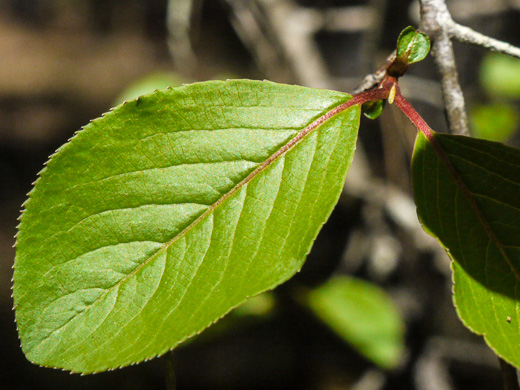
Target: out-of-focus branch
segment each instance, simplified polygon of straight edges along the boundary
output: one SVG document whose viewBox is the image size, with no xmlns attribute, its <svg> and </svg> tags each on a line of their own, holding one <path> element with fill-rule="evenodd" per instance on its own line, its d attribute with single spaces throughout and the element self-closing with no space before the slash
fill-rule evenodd
<svg viewBox="0 0 520 390">
<path fill-rule="evenodd" d="M 254 56 L 259 66 L 268 78 L 278 81 L 301 84 L 307 86 L 318 88 L 334 88 L 336 82 L 330 74 L 326 63 L 320 51 L 315 38 L 316 34 L 321 31 L 334 32 L 365 32 L 378 24 L 378 13 L 369 6 L 352 6 L 325 8 L 302 7 L 292 0 L 225 0 L 233 14 L 233 25 L 238 34 Z M 349 85 L 349 90 L 354 85 L 344 78 L 340 82 Z M 383 2 L 386 0 L 372 0 L 376 2 Z"/>
<path fill-rule="evenodd" d="M 291 0 L 225 0 L 233 12 L 233 25 L 242 40 L 248 47 L 255 57 L 260 68 L 270 79 L 281 82 L 302 84 L 307 86 L 323 88 L 331 88 L 330 81 L 326 66 L 312 37 L 322 23 L 317 12 L 313 10 L 306 10 L 296 5 Z"/>
<path fill-rule="evenodd" d="M 453 22 L 449 28 L 449 34 L 455 39 L 460 42 L 479 46 L 494 51 L 502 53 L 519 58 L 520 58 L 520 48 L 514 46 L 505 42 L 492 38 L 475 31 L 468 27 L 457 24 Z"/>
<path fill-rule="evenodd" d="M 231 21 L 235 30 L 254 58 L 258 66 L 268 79 L 289 83 L 295 83 L 296 81 L 291 73 L 291 69 L 287 65 L 283 50 L 273 33 L 270 25 L 271 21 L 265 18 L 265 12 L 260 8 L 260 4 L 254 0 L 225 0 L 231 11 Z"/>
<path fill-rule="evenodd" d="M 353 94 L 357 94 L 373 88 L 377 86 L 383 79 L 386 74 L 386 71 L 389 64 L 395 60 L 396 56 L 396 51 L 394 50 L 387 58 L 384 64 L 375 72 L 366 76 L 361 83 L 353 92 Z"/>
<path fill-rule="evenodd" d="M 385 20 L 385 14 L 389 0 L 368 0 L 367 5 L 370 10 L 372 10 L 372 14 L 371 23 L 367 24 L 366 28 L 363 32 L 361 38 L 359 56 L 360 54 L 360 69 L 369 69 L 373 67 L 374 63 L 374 59 L 378 57 L 377 53 L 384 34 L 384 25 L 386 24 L 379 22 Z"/>
<path fill-rule="evenodd" d="M 449 127 L 452 133 L 462 135 L 469 135 L 468 124 L 464 98 L 459 81 L 452 44 L 450 38 L 450 30 L 454 23 L 447 8 L 444 0 L 421 0 L 421 16 L 420 27 L 422 31 L 429 35 L 433 42 L 431 53 L 437 68 L 441 81 L 443 96 Z"/>
<path fill-rule="evenodd" d="M 478 7 L 474 2 L 466 0 L 450 0 L 450 12 L 455 19 L 460 20 L 469 20 L 476 17 L 481 17 L 483 16 L 488 17 L 494 15 L 502 14 L 511 11 L 520 10 L 520 0 L 478 0 Z"/>
<path fill-rule="evenodd" d="M 196 0 L 169 0 L 167 7 L 167 18 L 166 22 L 168 31 L 168 48 L 175 65 L 180 71 L 190 76 L 196 64 L 196 58 L 191 43 L 190 33 L 192 22 L 192 15 L 200 6 L 200 2 Z"/>
<path fill-rule="evenodd" d="M 320 27 L 320 21 L 319 14 L 312 9 L 307 10 L 296 5 L 293 1 L 267 0 L 257 0 L 262 6 L 265 12 L 273 30 L 277 37 L 287 60 L 287 64 L 292 70 L 297 82 L 315 88 L 332 88 L 330 81 L 330 76 L 325 62 L 319 51 L 316 41 L 312 39 L 313 36 Z"/>
</svg>

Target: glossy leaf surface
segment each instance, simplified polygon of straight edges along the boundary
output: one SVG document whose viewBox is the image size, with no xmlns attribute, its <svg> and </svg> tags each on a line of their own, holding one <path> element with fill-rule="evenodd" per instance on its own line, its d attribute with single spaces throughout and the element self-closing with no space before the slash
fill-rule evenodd
<svg viewBox="0 0 520 390">
<path fill-rule="evenodd" d="M 400 314 L 390 298 L 383 290 L 372 284 L 359 279 L 347 277 L 336 277 L 308 293 L 307 302 L 316 315 L 342 338 L 367 358 L 384 368 L 395 368 L 401 360 L 404 349 L 404 323 Z"/>
<path fill-rule="evenodd" d="M 84 373 L 98 372 L 127 365 L 163 354 L 187 338 L 203 330 L 246 299 L 282 283 L 300 269 L 316 235 L 337 202 L 355 147 L 360 112 L 359 105 L 333 116 L 320 125 L 308 126 L 329 111 L 349 99 L 348 94 L 247 80 L 199 83 L 146 95 L 118 107 L 87 126 L 53 156 L 31 192 L 19 228 L 14 279 L 16 317 L 23 350 L 33 363 Z"/>
<path fill-rule="evenodd" d="M 456 176 L 450 173 L 430 142 L 421 134 L 417 138 L 413 159 L 412 169 L 413 185 L 419 217 L 425 229 L 439 240 L 453 260 L 452 266 L 454 273 L 454 302 L 459 316 L 468 328 L 483 336 L 496 353 L 516 366 L 520 366 L 520 279 L 520 150 L 489 141 L 465 137 L 440 134 L 434 134 L 434 138 L 455 172 Z"/>
<path fill-rule="evenodd" d="M 417 30 L 413 27 L 409 26 L 401 32 L 397 42 L 397 57 L 405 62 L 409 65 L 421 61 L 428 55 L 430 48 L 430 41 L 427 35 Z"/>
</svg>

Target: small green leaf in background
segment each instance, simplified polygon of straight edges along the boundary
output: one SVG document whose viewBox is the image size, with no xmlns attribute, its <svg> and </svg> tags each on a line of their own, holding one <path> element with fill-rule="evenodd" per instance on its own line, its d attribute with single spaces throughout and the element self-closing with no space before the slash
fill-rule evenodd
<svg viewBox="0 0 520 390">
<path fill-rule="evenodd" d="M 402 31 L 397 42 L 397 58 L 403 61 L 409 65 L 421 61 L 428 55 L 430 48 L 430 41 L 427 35 L 417 30 L 413 27 L 409 26 Z"/>
<path fill-rule="evenodd" d="M 271 292 L 265 292 L 261 294 L 251 298 L 232 312 L 233 316 L 240 317 L 252 316 L 255 317 L 261 317 L 269 315 L 273 310 L 275 306 L 276 302 L 274 294 Z"/>
<path fill-rule="evenodd" d="M 434 138 L 455 171 L 457 178 L 450 173 L 430 142 L 420 132 L 416 141 L 412 164 L 412 179 L 418 215 L 425 230 L 438 239 L 445 248 L 453 261 L 454 281 L 454 302 L 458 314 L 464 324 L 473 331 L 483 336 L 492 349 L 500 356 L 517 367 L 520 367 L 520 291 L 518 287 L 520 283 L 520 149 L 512 148 L 499 143 L 466 137 L 434 133 Z"/>
<path fill-rule="evenodd" d="M 390 298 L 382 289 L 368 282 L 344 276 L 332 278 L 323 285 L 313 290 L 309 291 L 306 302 L 316 315 L 344 340 L 350 344 L 364 356 L 385 369 L 395 368 L 401 361 L 404 349 L 404 322 L 398 310 Z"/>
<path fill-rule="evenodd" d="M 128 365 L 161 355 L 198 333 L 244 301 L 289 279 L 301 268 L 315 238 L 337 202 L 355 149 L 361 107 L 355 105 L 315 126 L 307 127 L 337 106 L 351 99 L 348 94 L 258 81 L 238 80 L 198 83 L 145 95 L 122 105 L 86 126 L 51 158 L 25 203 L 17 238 L 13 293 L 19 334 L 26 357 L 37 364 L 88 374 Z"/>
<path fill-rule="evenodd" d="M 483 60 L 480 71 L 480 77 L 482 85 L 487 94 L 494 97 L 511 98 L 515 99 L 520 97 L 520 60 L 503 54 L 493 53 L 488 53 Z"/>
<path fill-rule="evenodd" d="M 488 96 L 488 100 L 492 100 L 490 104 L 481 104 L 474 107 L 470 110 L 470 116 L 473 132 L 476 137 L 503 142 L 508 140 L 514 133 L 518 127 L 519 118 L 518 109 L 514 104 L 514 99 L 520 98 L 520 79 L 517 74 L 520 74 L 520 60 L 505 55 L 494 53 L 490 53 L 485 56 L 480 69 L 480 79 L 482 87 Z"/>
<path fill-rule="evenodd" d="M 500 142 L 505 142 L 513 135 L 519 124 L 519 115 L 516 109 L 511 104 L 505 103 L 496 103 L 487 105 L 478 105 L 472 108 L 469 113 L 469 117 L 471 122 L 473 133 L 475 137 Z"/>
<path fill-rule="evenodd" d="M 154 72 L 136 80 L 125 88 L 114 101 L 114 106 L 137 98 L 140 96 L 150 93 L 156 90 L 165 89 L 169 87 L 176 87 L 193 82 L 193 80 L 184 78 L 176 73 L 172 72 Z M 219 73 L 211 79 L 216 80 L 224 80 L 236 78 L 237 77 L 230 73 Z"/>
<path fill-rule="evenodd" d="M 181 346 L 211 342 L 220 337 L 228 334 L 265 320 L 269 319 L 275 308 L 276 304 L 276 299 L 274 295 L 270 290 L 249 299 L 229 313 L 229 314 L 214 324 L 196 337 L 186 340 Z"/>
<path fill-rule="evenodd" d="M 365 116 L 370 119 L 376 119 L 380 116 L 383 111 L 385 104 L 385 100 L 376 100 L 378 101 L 373 101 L 365 103 L 362 106 L 362 111 Z"/>
</svg>

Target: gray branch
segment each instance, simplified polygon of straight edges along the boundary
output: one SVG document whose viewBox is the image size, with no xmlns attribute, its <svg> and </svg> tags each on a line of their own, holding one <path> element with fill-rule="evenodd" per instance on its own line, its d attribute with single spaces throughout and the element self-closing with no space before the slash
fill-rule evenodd
<svg viewBox="0 0 520 390">
<path fill-rule="evenodd" d="M 475 31 L 468 27 L 457 24 L 453 22 L 451 26 L 449 26 L 449 34 L 455 39 L 460 42 L 479 46 L 489 50 L 495 51 L 515 57 L 520 58 L 520 48 L 514 46 L 505 42 L 492 38 Z"/>
<path fill-rule="evenodd" d="M 195 69 L 197 60 L 191 44 L 190 32 L 192 21 L 192 15 L 200 5 L 197 0 L 169 0 L 167 4 L 167 18 L 166 22 L 168 31 L 168 46 L 170 54 L 176 67 L 186 75 L 192 75 L 193 69 Z"/>
<path fill-rule="evenodd" d="M 447 8 L 444 0 L 421 0 L 421 16 L 420 29 L 432 38 L 433 43 L 431 53 L 441 80 L 443 95 L 449 127 L 452 133 L 462 135 L 469 135 L 467 117 L 464 98 L 459 81 L 452 44 L 450 38 L 450 32 L 453 25 L 455 24 Z"/>
<path fill-rule="evenodd" d="M 479 46 L 494 51 L 520 58 L 520 49 L 507 43 L 489 37 L 454 22 L 444 0 L 420 0 L 421 12 L 420 28 L 433 39 L 432 55 L 440 77 L 448 122 L 451 133 L 465 135 L 469 134 L 463 93 L 460 86 L 451 39 L 464 43 Z"/>
<path fill-rule="evenodd" d="M 383 79 L 386 74 L 387 67 L 390 63 L 394 61 L 396 57 L 396 50 L 394 50 L 387 58 L 385 62 L 375 73 L 367 75 L 363 80 L 359 86 L 353 91 L 353 94 L 358 94 L 364 91 L 369 90 L 377 86 Z"/>
</svg>

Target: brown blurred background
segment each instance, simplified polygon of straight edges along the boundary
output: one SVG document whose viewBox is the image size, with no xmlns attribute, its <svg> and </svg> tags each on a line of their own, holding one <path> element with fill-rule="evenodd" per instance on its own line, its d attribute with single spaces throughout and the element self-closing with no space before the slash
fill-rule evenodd
<svg viewBox="0 0 520 390">
<path fill-rule="evenodd" d="M 276 291 L 278 308 L 272 316 L 178 349 L 171 358 L 162 358 L 113 372 L 84 377 L 34 366 L 27 361 L 20 350 L 12 308 L 11 281 L 17 219 L 28 190 L 50 155 L 84 125 L 126 97 L 167 85 L 218 78 L 254 78 L 351 92 L 367 74 L 377 69 L 394 47 L 397 36 L 405 26 L 418 24 L 418 4 L 408 0 L 47 0 L 0 0 L 0 389 L 165 389 L 169 364 L 174 364 L 178 389 L 406 389 L 433 390 L 501 388 L 501 381 L 496 360 L 481 340 L 460 325 L 451 302 L 451 276 L 446 256 L 419 227 L 410 193 L 408 170 L 415 132 L 402 116 L 390 107 L 376 123 L 363 119 L 356 159 L 338 207 L 323 230 L 301 274 Z M 288 292 L 295 285 L 313 286 L 337 273 L 348 273 L 377 283 L 387 290 L 402 312 L 407 325 L 406 354 L 399 368 L 387 373 L 368 362 L 295 303 Z M 520 6 L 518 1 L 455 0 L 447 2 L 456 20 L 486 34 L 516 44 L 520 43 Z M 435 130 L 446 131 L 440 90 L 430 58 L 412 68 L 402 81 L 402 90 Z M 481 66 L 486 53 L 480 49 L 454 44 L 462 85 L 470 110 L 492 100 L 481 81 Z M 506 102 L 512 109 L 505 141 L 518 146 L 516 96 Z"/>
</svg>

